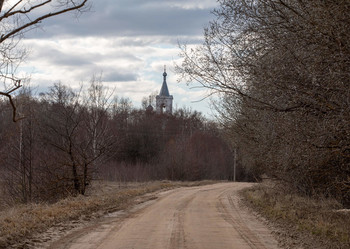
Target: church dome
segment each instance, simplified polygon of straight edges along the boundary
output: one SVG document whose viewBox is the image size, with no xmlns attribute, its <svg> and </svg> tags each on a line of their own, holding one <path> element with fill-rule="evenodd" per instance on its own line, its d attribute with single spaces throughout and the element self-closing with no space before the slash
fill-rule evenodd
<svg viewBox="0 0 350 249">
<path fill-rule="evenodd" d="M 150 105 L 146 108 L 146 111 L 151 112 L 155 109 L 152 107 L 154 106 Z"/>
</svg>

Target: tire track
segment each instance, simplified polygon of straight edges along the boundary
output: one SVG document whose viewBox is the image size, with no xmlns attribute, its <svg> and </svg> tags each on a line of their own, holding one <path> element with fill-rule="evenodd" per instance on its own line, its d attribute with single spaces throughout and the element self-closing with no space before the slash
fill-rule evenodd
<svg viewBox="0 0 350 249">
<path fill-rule="evenodd" d="M 177 206 L 176 211 L 174 214 L 174 224 L 173 229 L 171 235 L 169 249 L 187 248 L 186 244 L 186 240 L 184 228 L 184 216 L 185 210 L 188 206 L 194 199 L 196 194 L 192 194 Z"/>
<path fill-rule="evenodd" d="M 229 194 L 227 190 L 219 196 L 219 201 L 217 207 L 223 218 L 226 221 L 233 226 L 233 227 L 240 235 L 252 249 L 267 249 L 257 236 L 257 235 L 250 230 L 247 226 L 243 217 L 242 217 L 240 209 L 238 207 L 238 203 L 233 200 L 232 195 Z"/>
</svg>

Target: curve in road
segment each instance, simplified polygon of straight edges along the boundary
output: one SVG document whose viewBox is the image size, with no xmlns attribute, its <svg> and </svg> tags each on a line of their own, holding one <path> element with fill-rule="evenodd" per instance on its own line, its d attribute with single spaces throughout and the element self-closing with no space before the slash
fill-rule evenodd
<svg viewBox="0 0 350 249">
<path fill-rule="evenodd" d="M 250 248 L 259 249 L 273 249 L 278 248 L 277 243 L 266 226 L 256 219 L 244 206 L 240 205 L 238 191 L 253 184 L 247 183 L 221 183 L 212 185 L 176 189 L 160 195 L 157 201 L 135 212 L 130 216 L 106 226 L 97 226 L 91 231 L 86 232 L 63 248 L 73 249 L 78 248 L 119 249 L 166 249 L 184 248 L 191 249 L 215 249 L 220 248 L 246 249 Z"/>
</svg>

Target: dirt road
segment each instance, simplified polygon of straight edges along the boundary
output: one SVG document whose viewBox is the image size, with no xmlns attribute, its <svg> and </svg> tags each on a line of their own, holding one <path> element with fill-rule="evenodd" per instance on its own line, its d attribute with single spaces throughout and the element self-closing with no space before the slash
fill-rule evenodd
<svg viewBox="0 0 350 249">
<path fill-rule="evenodd" d="M 82 248 L 87 249 L 91 248 L 106 249 L 163 249 L 168 248 L 209 249 L 221 249 L 232 248 L 243 249 L 247 248 L 266 249 L 278 248 L 277 243 L 270 233 L 268 229 L 251 214 L 239 205 L 239 198 L 236 192 L 251 185 L 247 183 L 220 183 L 218 184 L 187 188 L 181 188 L 161 193 L 157 196 L 157 200 L 147 204 L 140 208 L 124 215 L 124 218 L 117 217 L 108 217 L 106 221 L 100 224 L 81 231 L 74 236 L 68 237 L 56 242 L 51 248 L 66 248 L 75 249 Z"/>
</svg>

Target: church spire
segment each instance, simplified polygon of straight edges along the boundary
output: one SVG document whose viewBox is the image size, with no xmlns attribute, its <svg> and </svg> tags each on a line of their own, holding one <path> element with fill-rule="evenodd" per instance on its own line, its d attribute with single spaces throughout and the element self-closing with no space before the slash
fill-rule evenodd
<svg viewBox="0 0 350 249">
<path fill-rule="evenodd" d="M 161 86 L 160 94 L 156 96 L 156 112 L 159 114 L 161 114 L 165 112 L 167 114 L 172 114 L 172 108 L 173 96 L 169 94 L 169 92 L 166 80 L 167 73 L 166 72 L 166 66 L 164 66 L 163 81 L 162 88 Z"/>
<path fill-rule="evenodd" d="M 163 81 L 162 87 L 160 91 L 160 94 L 158 95 L 163 96 L 169 97 L 170 96 L 166 81 L 166 75 L 167 77 L 166 69 L 166 65 L 164 65 Z"/>
</svg>

